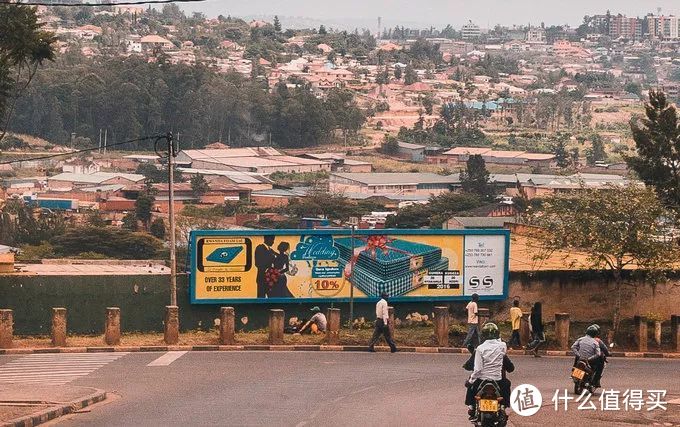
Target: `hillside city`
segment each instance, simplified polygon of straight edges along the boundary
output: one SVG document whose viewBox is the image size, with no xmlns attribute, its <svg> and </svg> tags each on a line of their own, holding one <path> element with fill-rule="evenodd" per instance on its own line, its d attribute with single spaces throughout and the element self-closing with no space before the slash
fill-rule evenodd
<svg viewBox="0 0 680 427">
<path fill-rule="evenodd" d="M 144 230 L 163 240 L 166 236 L 168 187 L 163 161 L 148 143 L 116 144 L 170 129 L 179 145 L 175 189 L 179 229 L 297 227 L 305 217 L 321 225 L 369 227 L 500 227 L 519 218 L 535 199 L 585 186 L 600 188 L 634 180 L 623 158 L 635 152 L 629 120 L 643 115 L 648 89 L 660 89 L 674 102 L 680 95 L 680 17 L 652 14 L 631 18 L 612 11 L 584 18 L 583 24 L 574 28 L 550 25 L 483 28 L 471 21 L 460 28 L 424 29 L 379 27 L 375 30 L 336 31 L 331 28 L 283 29 L 277 17 L 271 22 L 224 16 L 187 15 L 174 4 L 158 9 L 134 5 L 93 8 L 37 7 L 39 22 L 56 36 L 56 60 L 40 69 L 24 94 L 17 100 L 9 131 L 2 142 L 3 171 L 1 200 L 22 202 L 27 208 L 41 210 L 35 221 L 42 235 L 23 237 L 4 232 L 3 245 L 22 247 L 26 259 L 55 256 L 50 240 L 65 230 L 80 225 L 108 224 L 135 231 Z M 490 185 L 461 200 L 468 159 L 480 156 Z M 67 152 L 95 146 L 96 151 L 32 161 L 36 154 Z M 442 195 L 453 198 L 448 203 L 428 204 Z M 80 256 L 61 247 L 61 255 Z"/>
<path fill-rule="evenodd" d="M 53 425 L 460 425 L 489 426 L 676 425 L 680 417 L 680 390 L 676 375 L 680 349 L 680 10 L 670 2 L 527 0 L 408 4 L 376 0 L 359 12 L 355 3 L 199 0 L 0 0 L 0 425 Z"/>
</svg>

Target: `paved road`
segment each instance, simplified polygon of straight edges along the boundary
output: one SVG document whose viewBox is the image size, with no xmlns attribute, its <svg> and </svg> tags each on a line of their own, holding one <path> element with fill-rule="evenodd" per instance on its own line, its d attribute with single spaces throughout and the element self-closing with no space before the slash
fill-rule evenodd
<svg viewBox="0 0 680 427">
<path fill-rule="evenodd" d="M 98 387 L 120 397 L 95 407 L 90 412 L 72 415 L 57 421 L 62 426 L 165 425 L 227 425 L 312 426 L 443 425 L 468 426 L 462 401 L 466 374 L 460 367 L 466 356 L 452 354 L 293 352 L 171 352 L 167 353 L 131 353 L 105 363 L 94 370 L 78 368 L 79 360 L 71 360 L 75 372 L 84 372 L 69 384 Z M 566 413 L 556 413 L 550 400 L 557 387 L 568 387 L 569 358 L 535 358 L 519 356 L 514 358 L 517 370 L 512 376 L 513 384 L 528 383 L 538 386 L 544 397 L 544 404 L 537 415 L 525 418 L 511 415 L 513 426 L 537 426 L 541 425 L 580 426 L 596 420 L 603 426 L 651 425 L 655 422 L 680 424 L 680 405 L 669 405 L 669 411 L 611 412 L 570 410 Z M 603 383 L 608 387 L 622 392 L 627 389 L 668 389 L 667 400 L 680 398 L 680 360 L 618 359 L 609 364 Z M 14 368 L 29 356 L 0 356 L 0 375 L 8 366 Z M 55 359 L 69 355 L 50 355 Z"/>
</svg>

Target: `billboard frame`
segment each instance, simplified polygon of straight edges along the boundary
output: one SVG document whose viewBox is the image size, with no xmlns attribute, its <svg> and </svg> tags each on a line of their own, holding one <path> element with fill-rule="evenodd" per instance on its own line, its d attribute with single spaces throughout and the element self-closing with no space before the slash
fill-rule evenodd
<svg viewBox="0 0 680 427">
<path fill-rule="evenodd" d="M 195 230 L 190 232 L 188 252 L 190 260 L 188 264 L 189 288 L 190 304 L 261 304 L 272 303 L 283 304 L 312 303 L 350 303 L 350 297 L 330 298 L 319 297 L 315 298 L 242 298 L 220 299 L 196 299 L 196 276 L 195 272 L 197 268 L 196 250 L 198 238 L 222 236 L 233 237 L 263 236 L 318 235 L 348 236 L 373 235 L 412 235 L 489 236 L 504 236 L 505 257 L 504 262 L 503 293 L 499 295 L 480 295 L 480 300 L 487 301 L 499 301 L 508 299 L 509 288 L 510 230 L 504 229 L 458 229 L 454 230 L 436 229 L 355 229 L 353 232 L 350 228 L 334 229 L 279 229 L 257 230 Z M 469 300 L 469 294 L 459 296 L 440 296 L 436 297 L 422 296 L 409 296 L 391 297 L 389 302 L 451 302 Z M 374 297 L 354 298 L 354 302 L 373 302 L 379 299 Z"/>
</svg>

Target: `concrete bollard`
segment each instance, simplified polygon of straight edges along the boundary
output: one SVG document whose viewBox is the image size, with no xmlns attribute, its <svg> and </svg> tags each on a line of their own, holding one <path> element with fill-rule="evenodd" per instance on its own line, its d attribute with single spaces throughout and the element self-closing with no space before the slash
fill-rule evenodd
<svg viewBox="0 0 680 427">
<path fill-rule="evenodd" d="M 235 344 L 235 312 L 233 307 L 221 307 L 220 312 L 220 334 L 219 341 L 221 345 L 231 345 Z"/>
<path fill-rule="evenodd" d="M 438 306 L 434 308 L 435 316 L 435 334 L 437 341 L 439 347 L 447 347 L 449 343 L 449 314 L 448 307 L 444 306 Z"/>
<path fill-rule="evenodd" d="M 166 306 L 165 316 L 164 333 L 164 342 L 169 345 L 174 345 L 178 343 L 179 337 L 179 310 L 178 306 Z"/>
<path fill-rule="evenodd" d="M 0 348 L 5 349 L 11 348 L 13 344 L 13 311 L 10 309 L 0 309 Z"/>
<path fill-rule="evenodd" d="M 558 344 L 560 350 L 565 350 L 569 349 L 570 320 L 569 313 L 555 313 L 555 337 Z"/>
<path fill-rule="evenodd" d="M 336 308 L 327 308 L 327 322 L 326 343 L 329 345 L 338 345 L 340 341 L 339 338 L 339 334 L 341 322 L 340 309 Z"/>
<path fill-rule="evenodd" d="M 478 308 L 477 314 L 478 314 L 477 334 L 478 334 L 479 343 L 480 345 L 482 341 L 481 330 L 484 324 L 489 321 L 490 317 L 490 313 L 488 308 Z"/>
<path fill-rule="evenodd" d="M 526 346 L 531 340 L 531 332 L 529 320 L 530 316 L 530 312 L 524 312 L 520 320 L 520 342 L 522 346 Z"/>
<path fill-rule="evenodd" d="M 660 321 L 655 321 L 654 324 L 654 337 L 657 348 L 661 346 L 662 326 L 662 322 Z"/>
<path fill-rule="evenodd" d="M 52 345 L 56 347 L 66 347 L 67 325 L 67 308 L 52 308 L 52 320 L 51 331 Z"/>
<path fill-rule="evenodd" d="M 116 307 L 106 307 L 105 332 L 105 343 L 108 345 L 116 345 L 120 344 L 121 335 L 120 322 L 120 308 Z"/>
<path fill-rule="evenodd" d="M 395 326 L 394 307 L 388 307 L 389 322 L 388 327 L 392 338 L 394 341 L 395 335 Z"/>
<path fill-rule="evenodd" d="M 647 318 L 643 316 L 635 316 L 634 319 L 635 328 L 636 334 L 635 332 L 636 343 L 638 347 L 638 352 L 646 352 L 648 349 L 648 331 Z"/>
<path fill-rule="evenodd" d="M 680 315 L 671 315 L 671 333 L 672 347 L 675 352 L 680 352 Z"/>
<path fill-rule="evenodd" d="M 284 343 L 284 311 L 280 309 L 271 309 L 269 315 L 269 344 L 274 345 L 280 345 Z"/>
</svg>

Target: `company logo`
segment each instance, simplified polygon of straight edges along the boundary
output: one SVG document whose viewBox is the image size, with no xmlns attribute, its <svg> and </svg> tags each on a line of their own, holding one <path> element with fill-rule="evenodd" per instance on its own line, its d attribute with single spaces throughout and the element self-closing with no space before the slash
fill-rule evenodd
<svg viewBox="0 0 680 427">
<path fill-rule="evenodd" d="M 225 247 L 217 249 L 207 256 L 206 260 L 212 262 L 222 263 L 227 264 L 231 262 L 242 252 L 243 248 L 242 246 L 235 246 L 231 247 Z"/>
<path fill-rule="evenodd" d="M 489 289 L 494 286 L 494 279 L 490 276 L 479 277 L 477 276 L 472 276 L 469 281 L 470 288 L 476 289 L 481 287 Z"/>
<path fill-rule="evenodd" d="M 531 416 L 535 414 L 540 410 L 542 403 L 542 396 L 539 390 L 535 386 L 528 384 L 523 384 L 516 387 L 512 392 L 510 398 L 510 405 L 514 412 L 521 416 Z"/>
</svg>

